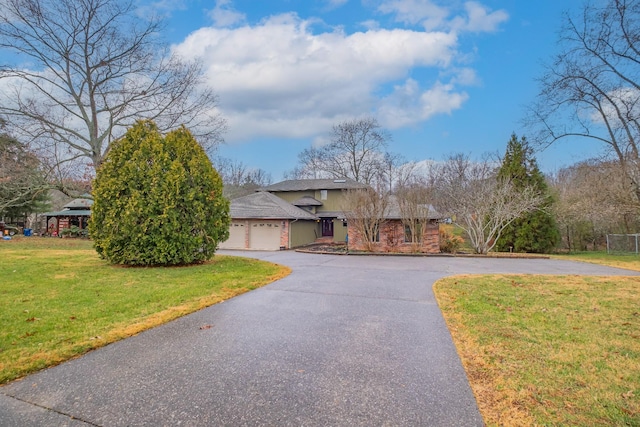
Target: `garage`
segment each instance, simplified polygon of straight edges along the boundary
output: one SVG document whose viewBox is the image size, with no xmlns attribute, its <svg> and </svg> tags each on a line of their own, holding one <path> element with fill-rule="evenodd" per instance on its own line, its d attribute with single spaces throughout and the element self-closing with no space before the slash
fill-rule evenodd
<svg viewBox="0 0 640 427">
<path fill-rule="evenodd" d="M 224 242 L 220 244 L 220 249 L 246 249 L 246 230 L 247 228 L 244 222 L 234 222 L 230 225 L 229 232 L 229 238 Z"/>
<path fill-rule="evenodd" d="M 280 247 L 280 242 L 281 228 L 280 221 L 260 221 L 250 223 L 249 238 L 249 248 L 259 250 L 278 250 Z"/>
<path fill-rule="evenodd" d="M 220 245 L 220 249 L 277 250 L 290 248 L 293 240 L 297 246 L 315 241 L 315 232 L 317 217 L 311 213 L 293 205 L 278 197 L 268 192 L 259 191 L 230 201 L 230 215 L 232 219 L 229 229 L 229 239 Z M 302 224 L 304 222 L 305 226 L 298 227 L 303 231 L 297 239 L 292 240 L 290 229 L 292 223 Z"/>
</svg>

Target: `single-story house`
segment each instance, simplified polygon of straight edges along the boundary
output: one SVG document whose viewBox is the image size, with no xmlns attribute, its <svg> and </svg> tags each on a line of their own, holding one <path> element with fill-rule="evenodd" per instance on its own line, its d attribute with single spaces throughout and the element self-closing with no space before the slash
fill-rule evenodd
<svg viewBox="0 0 640 427">
<path fill-rule="evenodd" d="M 404 219 L 397 199 L 393 195 L 389 201 L 387 212 L 384 219 L 380 224 L 376 235 L 371 245 L 376 252 L 419 253 L 440 253 L 440 246 L 439 223 L 443 221 L 443 216 L 436 211 L 433 206 L 425 204 L 422 208 L 424 213 L 422 219 L 416 219 L 414 230 L 406 224 L 406 219 Z M 355 250 L 364 250 L 366 246 L 361 234 L 355 227 L 349 227 L 349 248 Z M 413 237 L 413 230 L 417 235 Z"/>
</svg>

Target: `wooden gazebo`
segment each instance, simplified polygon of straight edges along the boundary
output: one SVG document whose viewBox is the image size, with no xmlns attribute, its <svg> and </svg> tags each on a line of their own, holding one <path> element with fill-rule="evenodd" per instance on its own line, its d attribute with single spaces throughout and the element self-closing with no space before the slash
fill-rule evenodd
<svg viewBox="0 0 640 427">
<path fill-rule="evenodd" d="M 48 212 L 43 214 L 46 218 L 47 229 L 46 234 L 50 236 L 61 236 L 64 229 L 68 229 L 75 225 L 82 230 L 87 229 L 88 220 L 91 214 L 91 208 L 93 201 L 89 194 L 86 194 L 64 205 L 62 210 L 57 212 Z"/>
</svg>

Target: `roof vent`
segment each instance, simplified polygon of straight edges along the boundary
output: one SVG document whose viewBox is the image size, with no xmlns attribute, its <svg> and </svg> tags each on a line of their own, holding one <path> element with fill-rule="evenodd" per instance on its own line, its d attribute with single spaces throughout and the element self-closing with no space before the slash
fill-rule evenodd
<svg viewBox="0 0 640 427">
<path fill-rule="evenodd" d="M 332 182 L 336 183 L 346 183 L 346 180 L 344 179 L 337 179 Z"/>
</svg>

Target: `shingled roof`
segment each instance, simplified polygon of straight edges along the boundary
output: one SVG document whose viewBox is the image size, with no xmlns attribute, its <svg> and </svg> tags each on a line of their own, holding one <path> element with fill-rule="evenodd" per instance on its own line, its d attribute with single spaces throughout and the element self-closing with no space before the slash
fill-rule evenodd
<svg viewBox="0 0 640 427">
<path fill-rule="evenodd" d="M 270 193 L 261 191 L 242 197 L 232 200 L 230 204 L 230 216 L 234 219 L 292 219 L 315 220 L 319 218 L 309 212 L 297 207 Z"/>
<path fill-rule="evenodd" d="M 86 194 L 73 200 L 63 206 L 64 209 L 83 209 L 85 210 L 90 209 L 94 202 L 90 195 Z"/>
<path fill-rule="evenodd" d="M 323 203 L 310 196 L 303 196 L 303 197 L 291 203 L 295 206 L 301 207 L 312 206 L 323 206 Z"/>
<path fill-rule="evenodd" d="M 284 181 L 261 188 L 259 191 L 278 192 L 300 191 L 315 190 L 350 189 L 367 188 L 367 186 L 358 182 L 348 178 L 342 179 L 311 179 L 289 180 Z"/>
<path fill-rule="evenodd" d="M 396 196 L 390 196 L 388 205 L 387 209 L 387 213 L 385 216 L 386 219 L 402 219 L 403 217 L 400 207 L 399 202 Z M 435 210 L 434 206 L 430 204 L 423 204 L 419 206 L 426 211 L 427 219 L 432 220 L 436 220 L 443 219 L 444 216 Z"/>
</svg>

